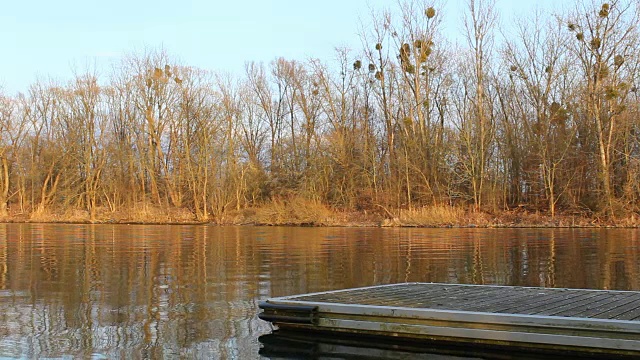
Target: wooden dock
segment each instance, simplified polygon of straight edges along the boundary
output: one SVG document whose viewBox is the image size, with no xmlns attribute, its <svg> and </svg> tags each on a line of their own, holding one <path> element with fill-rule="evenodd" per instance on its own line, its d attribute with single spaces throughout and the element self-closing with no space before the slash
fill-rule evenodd
<svg viewBox="0 0 640 360">
<path fill-rule="evenodd" d="M 421 283 L 403 283 L 283 297 L 270 299 L 260 304 L 260 318 L 275 324 L 281 329 L 370 337 L 431 344 L 479 346 L 485 348 L 508 348 L 519 351 L 611 357 L 640 357 L 640 292 L 599 290 Z"/>
</svg>

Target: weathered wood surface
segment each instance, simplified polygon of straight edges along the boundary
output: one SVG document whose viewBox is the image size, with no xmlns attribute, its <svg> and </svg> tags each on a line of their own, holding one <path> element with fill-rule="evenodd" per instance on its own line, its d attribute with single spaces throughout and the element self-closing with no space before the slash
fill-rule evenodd
<svg viewBox="0 0 640 360">
<path fill-rule="evenodd" d="M 640 316 L 636 311 L 640 306 L 640 292 L 572 289 L 490 286 L 435 284 L 414 284 L 374 287 L 290 297 L 289 299 L 299 301 L 381 306 L 393 306 L 411 308 L 422 308 L 497 313 L 611 319 L 639 320 Z"/>
<path fill-rule="evenodd" d="M 451 342 L 477 343 L 492 346 L 509 346 L 534 350 L 582 352 L 599 355 L 640 356 L 640 292 L 598 290 L 418 283 L 396 284 L 301 295 L 271 299 L 261 305 L 264 311 L 260 317 L 282 327 L 316 331 L 344 333 Z"/>
</svg>

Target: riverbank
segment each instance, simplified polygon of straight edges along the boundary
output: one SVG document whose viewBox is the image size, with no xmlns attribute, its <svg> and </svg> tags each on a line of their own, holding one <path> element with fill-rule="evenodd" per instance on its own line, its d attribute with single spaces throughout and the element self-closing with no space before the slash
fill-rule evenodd
<svg viewBox="0 0 640 360">
<path fill-rule="evenodd" d="M 424 227 L 443 228 L 464 227 L 469 228 L 572 227 L 579 228 L 622 227 L 631 228 L 640 227 L 640 216 L 633 214 L 613 219 L 591 214 L 571 212 L 561 212 L 553 217 L 543 212 L 519 208 L 491 212 L 485 211 L 477 212 L 461 207 L 439 206 L 425 207 L 409 210 L 388 209 L 381 206 L 373 210 L 353 211 L 338 211 L 330 209 L 322 204 L 307 201 L 303 203 L 289 202 L 276 202 L 260 207 L 226 211 L 216 216 L 200 220 L 190 209 L 180 208 L 163 208 L 152 206 L 139 206 L 128 210 L 110 211 L 106 209 L 100 209 L 96 213 L 95 219 L 91 220 L 88 212 L 80 210 L 54 211 L 47 211 L 36 214 L 28 214 L 16 212 L 0 218 L 0 222 L 11 223 L 92 223 L 131 224 L 199 224 L 232 225 L 300 226 L 371 227 Z"/>
</svg>

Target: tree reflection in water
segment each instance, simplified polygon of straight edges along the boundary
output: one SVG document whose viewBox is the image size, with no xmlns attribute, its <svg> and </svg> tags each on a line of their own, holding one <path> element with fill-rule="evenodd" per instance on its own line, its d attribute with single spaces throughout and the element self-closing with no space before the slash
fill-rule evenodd
<svg viewBox="0 0 640 360">
<path fill-rule="evenodd" d="M 271 326 L 257 318 L 257 303 L 269 297 L 398 282 L 415 281 L 640 290 L 638 275 L 640 264 L 638 230 L 548 229 L 434 229 L 219 227 L 199 225 L 108 225 L 0 224 L 0 356 L 6 357 L 193 358 L 251 359 L 260 357 L 258 336 L 271 333 Z"/>
</svg>

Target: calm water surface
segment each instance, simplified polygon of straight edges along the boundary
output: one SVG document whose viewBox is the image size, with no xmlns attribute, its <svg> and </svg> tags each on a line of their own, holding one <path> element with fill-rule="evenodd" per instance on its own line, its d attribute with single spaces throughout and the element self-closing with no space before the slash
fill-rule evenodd
<svg viewBox="0 0 640 360">
<path fill-rule="evenodd" d="M 270 325 L 256 318 L 258 302 L 270 297 L 345 288 L 410 281 L 633 290 L 640 290 L 640 230 L 506 229 L 409 229 L 164 226 L 0 224 L 0 358 L 170 358 L 259 359 L 259 336 L 271 332 Z"/>
</svg>

